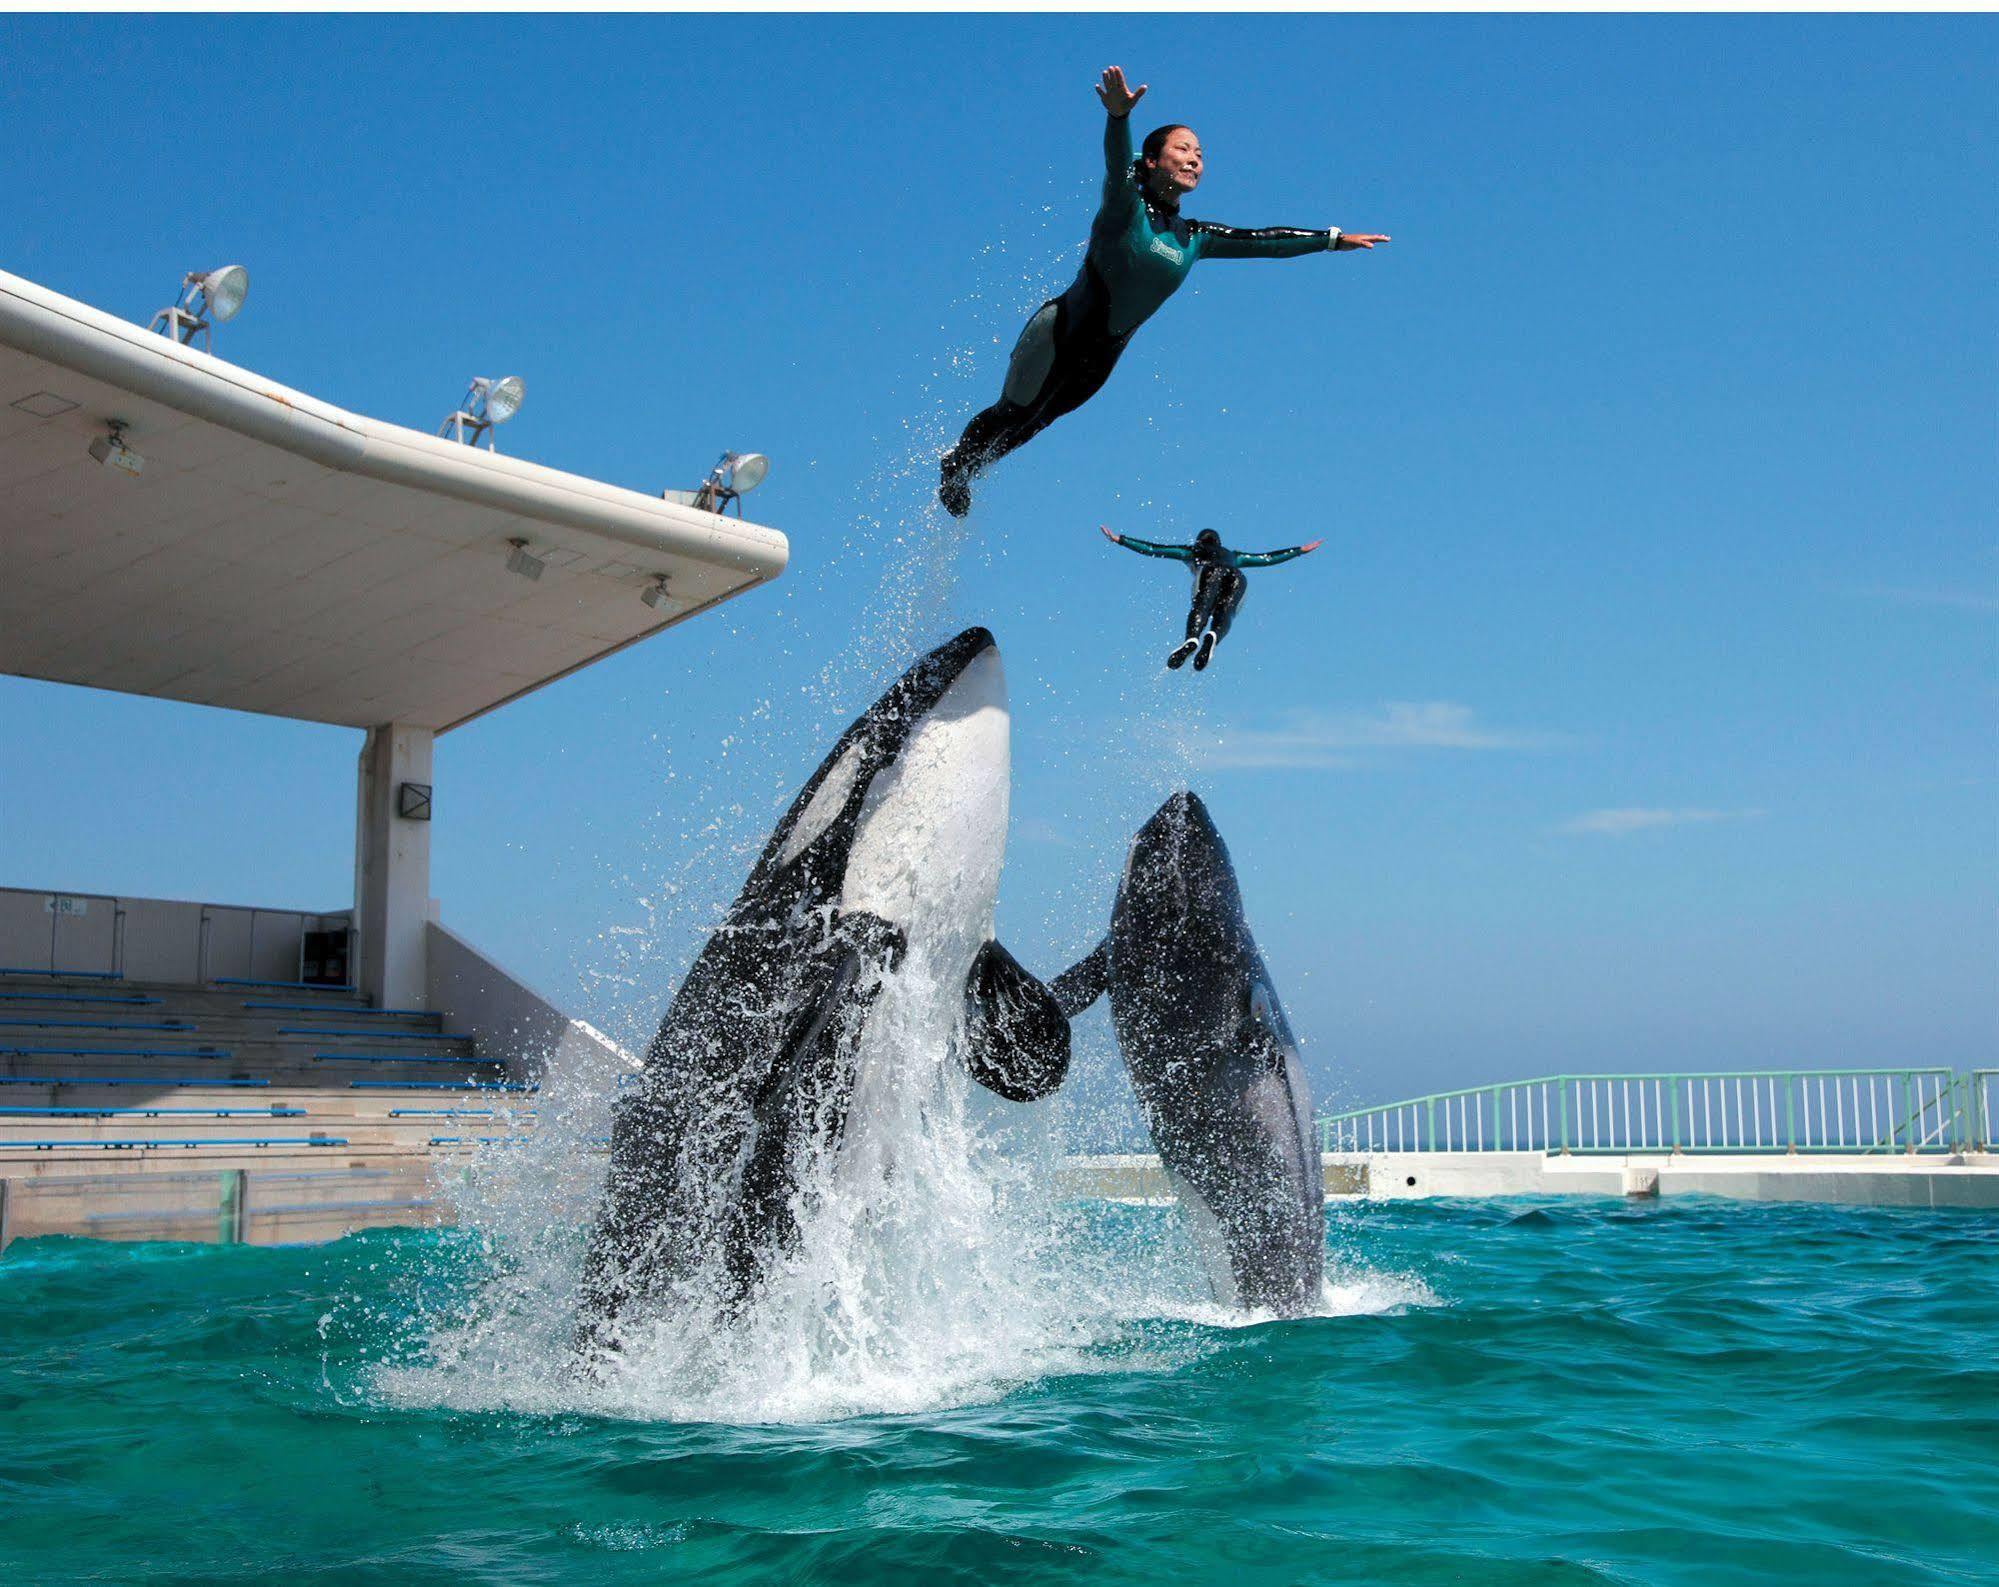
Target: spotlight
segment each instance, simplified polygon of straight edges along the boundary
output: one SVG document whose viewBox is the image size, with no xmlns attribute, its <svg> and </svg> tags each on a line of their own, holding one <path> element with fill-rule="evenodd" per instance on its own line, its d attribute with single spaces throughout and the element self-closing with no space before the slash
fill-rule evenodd
<svg viewBox="0 0 1999 1587">
<path fill-rule="evenodd" d="M 204 301 L 204 313 L 216 323 L 227 322 L 239 312 L 247 296 L 248 281 L 247 272 L 241 265 L 232 265 L 200 275 L 197 281 Z"/>
<path fill-rule="evenodd" d="M 119 470 L 136 478 L 142 473 L 144 462 L 142 457 L 125 445 L 123 437 L 125 425 L 118 421 L 110 421 L 108 434 L 91 442 L 88 449 L 90 456 L 105 466 Z"/>
<path fill-rule="evenodd" d="M 444 420 L 438 433 L 467 444 L 477 444 L 483 438 L 488 450 L 493 450 L 492 427 L 505 422 L 517 413 L 524 398 L 524 383 L 516 375 L 495 380 L 475 376 L 458 410 Z"/>
<path fill-rule="evenodd" d="M 186 273 L 177 301 L 154 316 L 149 328 L 184 345 L 192 345 L 197 334 L 202 338 L 204 351 L 212 351 L 212 326 L 232 319 L 241 310 L 249 289 L 247 271 L 241 265 L 229 265 L 214 270 Z"/>
<path fill-rule="evenodd" d="M 711 512 L 725 512 L 729 504 L 738 502 L 740 496 L 759 485 L 769 473 L 769 461 L 765 454 L 726 452 L 696 490 L 689 492 L 669 490 L 662 493 L 664 498 Z"/>
<path fill-rule="evenodd" d="M 508 542 L 512 549 L 506 563 L 507 570 L 532 582 L 540 579 L 546 567 L 545 561 L 530 553 L 528 549 L 529 541 L 516 537 Z"/>
<path fill-rule="evenodd" d="M 650 607 L 658 610 L 669 597 L 668 574 L 659 574 L 641 593 L 641 600 Z"/>
<path fill-rule="evenodd" d="M 518 376 L 508 376 L 494 382 L 475 380 L 472 388 L 483 397 L 485 415 L 491 424 L 505 423 L 518 411 L 524 397 L 524 384 Z"/>
</svg>

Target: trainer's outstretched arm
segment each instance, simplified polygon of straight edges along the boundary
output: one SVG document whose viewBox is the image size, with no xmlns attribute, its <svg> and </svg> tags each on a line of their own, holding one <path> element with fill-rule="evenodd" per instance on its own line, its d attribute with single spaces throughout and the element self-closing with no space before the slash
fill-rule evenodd
<svg viewBox="0 0 1999 1587">
<path fill-rule="evenodd" d="M 1147 90 L 1143 85 L 1134 92 L 1126 88 L 1121 67 L 1105 68 L 1096 91 L 1107 112 L 1103 143 L 1105 170 L 1100 219 L 1100 224 L 1111 224 L 1113 215 L 1124 215 L 1125 207 L 1136 205 L 1137 195 L 1130 182 L 1133 148 L 1129 119 L 1130 109 Z"/>
<path fill-rule="evenodd" d="M 1322 538 L 1300 546 L 1259 553 L 1247 553 L 1239 556 L 1238 564 L 1244 567 L 1266 567 L 1278 565 L 1306 554 L 1320 547 L 1324 543 Z"/>
<path fill-rule="evenodd" d="M 1348 251 L 1354 249 L 1372 249 L 1376 244 L 1392 240 L 1384 234 L 1346 234 L 1337 227 L 1309 230 L 1279 227 L 1243 229 L 1202 221 L 1189 222 L 1192 230 L 1203 237 L 1202 256 L 1206 258 L 1288 258 L 1321 251 Z"/>
<path fill-rule="evenodd" d="M 1188 545 L 1171 545 L 1148 542 L 1132 537 L 1124 536 L 1110 530 L 1105 526 L 1100 526 L 1101 532 L 1115 544 L 1140 554 L 1177 560 L 1185 562 L 1191 560 L 1193 548 Z"/>
</svg>

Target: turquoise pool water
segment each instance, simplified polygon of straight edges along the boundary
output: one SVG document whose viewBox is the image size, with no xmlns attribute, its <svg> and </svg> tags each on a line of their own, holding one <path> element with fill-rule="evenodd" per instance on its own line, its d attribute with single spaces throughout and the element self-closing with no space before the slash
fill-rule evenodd
<svg viewBox="0 0 1999 1587">
<path fill-rule="evenodd" d="M 475 1289 L 494 1252 L 468 1236 L 394 1231 L 286 1250 L 30 1240 L 0 1257 L 0 1581 L 628 1582 L 1373 1583 L 1941 1584 L 1999 1581 L 1999 1220 L 1987 1215 L 1676 1202 L 1518 1202 L 1380 1204 L 1335 1211 L 1329 1236 L 1340 1276 L 1325 1316 L 1238 1326 L 1173 1300 L 1093 1319 L 1033 1376 L 954 1382 L 938 1404 L 910 1412 L 743 1425 L 547 1409 L 465 1409 L 477 1364 L 430 1365 L 436 1317 Z M 1174 1237 L 1165 1211 L 1097 1206 L 1081 1214 L 1074 1237 L 1156 1269 Z"/>
</svg>

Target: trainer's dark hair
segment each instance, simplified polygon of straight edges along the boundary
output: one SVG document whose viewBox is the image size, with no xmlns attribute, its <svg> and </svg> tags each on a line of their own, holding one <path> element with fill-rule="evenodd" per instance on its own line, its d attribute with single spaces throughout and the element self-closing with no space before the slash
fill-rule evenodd
<svg viewBox="0 0 1999 1587">
<path fill-rule="evenodd" d="M 1146 136 L 1141 146 L 1141 155 L 1143 159 L 1156 161 L 1163 151 L 1165 142 L 1172 133 L 1181 130 L 1192 130 L 1184 124 L 1174 123 L 1160 126 Z"/>
<path fill-rule="evenodd" d="M 1142 187 L 1150 173 L 1146 161 L 1156 162 L 1163 151 L 1165 143 L 1174 132 L 1181 130 L 1192 130 L 1184 124 L 1173 123 L 1163 125 L 1148 133 L 1141 144 L 1140 153 L 1133 165 L 1133 177 Z"/>
<path fill-rule="evenodd" d="M 1221 543 L 1218 531 L 1211 528 L 1204 528 L 1197 533 L 1196 544 L 1212 545 Z"/>
</svg>

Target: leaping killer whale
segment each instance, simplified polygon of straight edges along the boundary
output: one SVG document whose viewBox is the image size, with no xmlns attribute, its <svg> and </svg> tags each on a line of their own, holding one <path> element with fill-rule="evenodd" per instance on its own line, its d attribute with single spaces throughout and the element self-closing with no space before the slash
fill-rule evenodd
<svg viewBox="0 0 1999 1587">
<path fill-rule="evenodd" d="M 992 634 L 975 626 L 922 657 L 846 730 L 779 822 L 734 904 L 692 965 L 649 1048 L 640 1085 L 614 1110 L 608 1178 L 585 1262 L 579 1346 L 614 1347 L 619 1319 L 634 1307 L 661 1304 L 720 1257 L 715 1281 L 726 1306 L 753 1292 L 768 1260 L 796 1237 L 799 1187 L 839 1149 L 863 1074 L 863 1036 L 885 988 L 899 975 L 922 974 L 922 986 L 964 1001 L 955 1044 L 973 1079 L 1011 1101 L 1035 1101 L 1060 1085 L 1069 1065 L 1069 1026 L 1051 993 L 990 935 L 1007 818 L 1010 732 L 1004 675 Z"/>
<path fill-rule="evenodd" d="M 1243 911 L 1241 892 L 1226 846 L 1199 796 L 1185 790 L 1172 796 L 1142 827 L 1131 844 L 1106 938 L 1091 955 L 1055 980 L 1053 990 L 1065 1013 L 1074 1016 L 1107 989 L 1114 1031 L 1153 1141 L 1186 1213 L 1217 1299 L 1227 1305 L 1297 1315 L 1317 1302 L 1323 1275 L 1324 1216 L 1321 1159 L 1314 1138 L 1309 1090 L 1293 1035 Z"/>
</svg>

